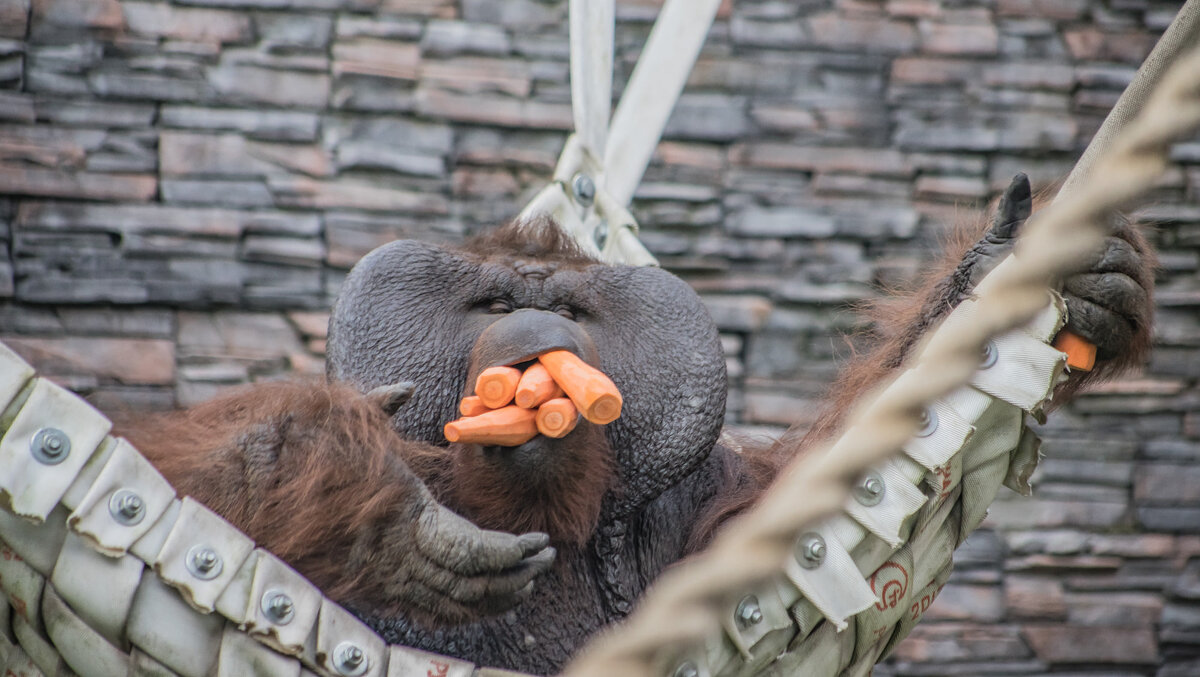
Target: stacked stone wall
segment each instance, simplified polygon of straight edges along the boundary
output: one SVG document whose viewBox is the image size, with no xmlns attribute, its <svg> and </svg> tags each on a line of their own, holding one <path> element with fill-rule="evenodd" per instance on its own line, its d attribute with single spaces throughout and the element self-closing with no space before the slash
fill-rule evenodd
<svg viewBox="0 0 1200 677">
<path fill-rule="evenodd" d="M 449 243 L 513 216 L 547 178 L 571 124 L 564 0 L 0 0 L 0 338 L 43 370 L 106 409 L 161 409 L 197 403 L 235 385 L 297 373 L 321 374 L 328 308 L 348 268 L 370 248 L 402 236 Z M 647 247 L 702 294 L 722 332 L 730 373 L 729 421 L 764 434 L 810 420 L 830 379 L 856 345 L 841 335 L 864 327 L 850 306 L 915 278 L 955 222 L 979 218 L 988 200 L 1020 169 L 1044 186 L 1065 174 L 1181 3 L 1152 0 L 732 0 L 721 11 L 633 206 Z M 1087 394 L 1048 423 L 1036 499 L 1003 498 L 958 555 L 958 570 L 929 614 L 881 674 L 1082 674 L 1183 676 L 1200 671 L 1200 141 L 1182 144 L 1145 215 L 1161 252 L 1157 347 L 1145 372 Z M 655 0 L 619 1 L 616 87 L 626 81 L 660 3 Z"/>
</svg>

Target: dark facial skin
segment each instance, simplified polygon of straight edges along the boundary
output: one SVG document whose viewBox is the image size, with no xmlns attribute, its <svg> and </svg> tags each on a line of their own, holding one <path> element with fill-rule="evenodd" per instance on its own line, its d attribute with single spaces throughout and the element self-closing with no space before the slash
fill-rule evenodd
<svg viewBox="0 0 1200 677">
<path fill-rule="evenodd" d="M 363 390 L 407 380 L 415 385 L 412 399 L 392 420 L 403 437 L 445 446 L 442 427 L 457 416 L 457 404 L 483 367 L 524 361 L 556 347 L 572 350 L 607 374 L 622 392 L 625 404 L 621 418 L 603 428 L 612 449 L 621 491 L 605 500 L 605 514 L 620 515 L 638 509 L 698 466 L 714 443 L 723 419 L 726 376 L 716 328 L 697 296 L 685 283 L 659 268 L 598 265 L 556 242 L 556 248 L 536 250 L 540 258 L 519 251 L 461 252 L 413 241 L 398 241 L 372 252 L 358 264 L 347 280 L 330 322 L 329 377 Z M 574 434 L 560 440 L 538 444 L 570 445 Z"/>
</svg>

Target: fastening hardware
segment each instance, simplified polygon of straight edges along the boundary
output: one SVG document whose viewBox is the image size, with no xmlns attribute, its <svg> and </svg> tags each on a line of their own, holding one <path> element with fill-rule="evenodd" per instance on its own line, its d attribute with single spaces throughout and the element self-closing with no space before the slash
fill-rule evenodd
<svg viewBox="0 0 1200 677">
<path fill-rule="evenodd" d="M 609 224 L 605 221 L 600 221 L 596 226 L 593 232 L 593 239 L 598 249 L 603 250 L 609 238 Z"/>
<path fill-rule="evenodd" d="M 882 501 L 886 490 L 886 486 L 881 476 L 876 471 L 868 471 L 854 488 L 852 492 L 854 499 L 862 505 L 869 507 L 877 505 Z"/>
<path fill-rule="evenodd" d="M 111 495 L 108 505 L 109 511 L 114 520 L 125 526 L 134 526 L 142 522 L 146 513 L 146 507 L 144 501 L 137 493 L 127 489 L 120 489 Z"/>
<path fill-rule="evenodd" d="M 37 431 L 32 438 L 30 444 L 31 453 L 37 461 L 45 465 L 56 465 L 62 462 L 69 456 L 71 449 L 70 438 L 62 431 L 55 428 L 47 427 Z"/>
<path fill-rule="evenodd" d="M 995 344 L 994 340 L 989 340 L 985 345 L 981 354 L 980 369 L 987 369 L 994 365 L 998 359 L 998 350 Z"/>
<path fill-rule="evenodd" d="M 262 597 L 260 607 L 263 613 L 274 623 L 278 625 L 286 625 L 295 617 L 295 609 L 293 601 L 287 594 L 277 590 L 269 590 Z"/>
<path fill-rule="evenodd" d="M 369 661 L 364 651 L 357 645 L 349 641 L 338 644 L 335 648 L 333 654 L 333 668 L 341 675 L 348 677 L 356 677 L 365 673 L 369 667 Z"/>
<path fill-rule="evenodd" d="M 744 629 L 748 628 L 761 622 L 763 617 L 759 601 L 755 595 L 748 595 L 741 600 L 738 605 L 735 612 L 735 617 L 740 627 Z"/>
<path fill-rule="evenodd" d="M 596 187 L 594 182 L 590 176 L 581 172 L 576 174 L 573 179 L 571 186 L 575 198 L 583 207 L 590 207 L 594 202 L 596 191 Z"/>
<path fill-rule="evenodd" d="M 673 673 L 673 677 L 699 677 L 699 670 L 693 662 L 689 661 L 685 661 L 679 665 Z"/>
<path fill-rule="evenodd" d="M 798 561 L 801 566 L 807 569 L 814 569 L 820 567 L 824 560 L 827 552 L 826 542 L 820 534 L 814 532 L 810 532 L 801 536 L 798 542 L 797 549 Z"/>
<path fill-rule="evenodd" d="M 915 434 L 918 437 L 929 437 L 937 430 L 939 423 L 938 414 L 932 409 L 927 407 L 922 410 L 919 421 L 920 427 Z"/>
<path fill-rule="evenodd" d="M 221 557 L 215 550 L 208 546 L 197 545 L 192 547 L 186 554 L 186 566 L 192 575 L 202 580 L 211 580 L 219 576 L 223 568 L 223 563 Z"/>
</svg>

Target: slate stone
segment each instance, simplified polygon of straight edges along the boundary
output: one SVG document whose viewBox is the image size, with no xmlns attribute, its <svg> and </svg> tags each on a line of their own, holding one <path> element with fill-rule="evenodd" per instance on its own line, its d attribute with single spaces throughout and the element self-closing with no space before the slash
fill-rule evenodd
<svg viewBox="0 0 1200 677">
<path fill-rule="evenodd" d="M 324 51 L 329 46 L 333 33 L 333 18 L 320 14 L 282 14 L 270 12 L 259 12 L 254 15 L 254 22 L 262 46 L 270 52 L 287 52 L 295 50 L 305 50 Z"/>
<path fill-rule="evenodd" d="M 282 141 L 314 141 L 317 137 L 319 119 L 316 114 L 295 111 L 209 108 L 181 105 L 164 105 L 160 113 L 160 122 L 163 126 L 207 130 L 229 130 L 242 132 L 249 138 Z"/>
<path fill-rule="evenodd" d="M 323 73 L 312 73 L 293 71 L 280 71 L 247 65 L 225 63 L 210 71 L 208 79 L 211 86 L 224 102 L 255 103 L 284 107 L 320 108 L 328 103 L 331 84 L 330 77 Z"/>
<path fill-rule="evenodd" d="M 752 207 L 733 214 L 727 221 L 726 228 L 732 235 L 760 237 L 791 237 L 822 238 L 832 236 L 836 231 L 836 220 L 829 215 L 808 209 L 783 207 L 768 208 Z"/>
<path fill-rule="evenodd" d="M 215 180 L 165 180 L 161 184 L 161 190 L 164 202 L 225 207 L 272 207 L 275 201 L 264 183 L 244 180 L 229 181 Z"/>
<path fill-rule="evenodd" d="M 426 25 L 420 43 L 422 54 L 443 57 L 464 54 L 478 54 L 500 56 L 510 53 L 511 45 L 508 33 L 501 27 L 486 23 L 472 23 L 457 21 L 433 20 Z"/>
</svg>

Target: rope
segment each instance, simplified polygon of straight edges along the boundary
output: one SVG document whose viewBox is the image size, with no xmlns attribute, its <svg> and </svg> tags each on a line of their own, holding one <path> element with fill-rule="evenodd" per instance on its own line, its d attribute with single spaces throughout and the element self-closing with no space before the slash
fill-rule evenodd
<svg viewBox="0 0 1200 677">
<path fill-rule="evenodd" d="M 1045 305 L 1048 287 L 1080 268 L 1086 254 L 1107 235 L 1104 214 L 1123 207 L 1150 188 L 1166 168 L 1169 144 L 1200 128 L 1200 49 L 1180 59 L 1167 74 L 1135 120 L 1096 159 L 1087 183 L 1032 218 L 1017 245 L 1017 255 L 1008 258 L 981 282 L 977 291 L 979 312 L 967 323 L 962 313 L 952 313 L 908 363 L 908 367 L 883 392 L 854 407 L 846 432 L 831 446 L 793 460 L 756 506 L 725 528 L 706 552 L 662 576 L 627 622 L 592 643 L 564 673 L 573 677 L 612 675 L 653 675 L 684 647 L 698 647 L 720 631 L 719 611 L 743 590 L 779 574 L 803 528 L 836 511 L 847 501 L 851 482 L 865 470 L 895 454 L 918 429 L 920 412 L 930 403 L 967 383 L 978 368 L 980 351 L 991 337 L 1028 323 Z"/>
</svg>

